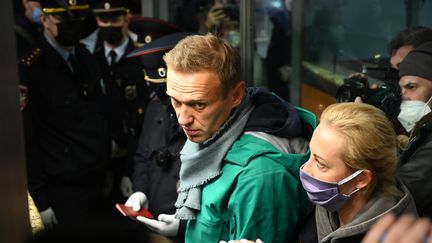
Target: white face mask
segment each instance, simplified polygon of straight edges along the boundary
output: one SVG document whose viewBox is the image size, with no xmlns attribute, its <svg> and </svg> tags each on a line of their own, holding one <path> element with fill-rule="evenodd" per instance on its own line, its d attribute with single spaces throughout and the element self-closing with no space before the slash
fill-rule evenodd
<svg viewBox="0 0 432 243">
<path fill-rule="evenodd" d="M 431 96 L 428 101 L 426 103 L 422 101 L 402 101 L 400 108 L 401 110 L 398 116 L 398 119 L 407 132 L 409 132 L 413 129 L 415 125 L 422 117 L 431 112 L 431 109 L 428 104 L 432 100 Z"/>
</svg>

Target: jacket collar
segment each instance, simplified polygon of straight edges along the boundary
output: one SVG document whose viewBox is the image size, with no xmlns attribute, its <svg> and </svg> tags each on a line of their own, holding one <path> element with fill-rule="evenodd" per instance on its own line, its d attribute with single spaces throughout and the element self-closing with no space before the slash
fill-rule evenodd
<svg viewBox="0 0 432 243">
<path fill-rule="evenodd" d="M 41 38 L 41 44 L 44 51 L 44 55 L 49 62 L 45 64 L 49 66 L 55 68 L 62 66 L 68 67 L 67 66 L 65 58 L 64 60 L 64 55 L 63 55 L 48 41 L 47 37 L 43 36 Z"/>
<path fill-rule="evenodd" d="M 336 239 L 341 239 L 355 236 L 366 233 L 377 220 L 383 215 L 390 212 L 397 215 L 404 213 L 410 213 L 417 214 L 416 211 L 414 201 L 407 188 L 399 179 L 397 182 L 397 189 L 401 192 L 401 196 L 390 195 L 377 192 L 359 212 L 353 219 L 351 223 L 337 229 L 337 214 L 328 212 L 325 208 L 316 205 L 316 219 L 318 238 L 319 242 L 331 242 Z"/>
</svg>

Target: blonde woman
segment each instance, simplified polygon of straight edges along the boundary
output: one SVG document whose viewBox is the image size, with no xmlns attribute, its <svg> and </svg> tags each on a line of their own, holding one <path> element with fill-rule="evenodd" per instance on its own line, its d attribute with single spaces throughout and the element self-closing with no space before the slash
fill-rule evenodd
<svg viewBox="0 0 432 243">
<path fill-rule="evenodd" d="M 360 242 L 364 235 L 379 218 L 389 212 L 398 215 L 405 213 L 416 214 L 414 202 L 406 187 L 396 179 L 396 157 L 397 150 L 396 137 L 391 124 L 380 110 L 370 105 L 355 103 L 342 103 L 329 106 L 322 114 L 321 121 L 313 135 L 310 144 L 311 155 L 309 160 L 303 165 L 300 171 L 300 176 L 303 187 L 307 191 L 309 199 L 316 205 L 315 213 L 316 227 L 318 242 Z"/>
</svg>

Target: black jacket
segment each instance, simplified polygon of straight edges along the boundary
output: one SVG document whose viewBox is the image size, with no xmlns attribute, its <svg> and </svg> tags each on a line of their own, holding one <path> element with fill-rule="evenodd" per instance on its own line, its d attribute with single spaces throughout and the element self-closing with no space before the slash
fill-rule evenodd
<svg viewBox="0 0 432 243">
<path fill-rule="evenodd" d="M 103 44 L 99 39 L 95 42 L 98 43 L 93 54 L 101 70 L 103 78 L 103 86 L 108 100 L 107 107 L 110 135 L 111 139 L 115 141 L 118 147 L 128 152 L 128 158 L 126 164 L 122 164 L 119 168 L 121 175 L 132 176 L 133 164 L 132 156 L 135 152 L 145 112 L 145 108 L 149 100 L 148 97 L 149 95 L 146 83 L 143 78 L 143 73 L 140 61 L 136 58 L 127 58 L 126 56 L 137 47 L 130 37 L 124 54 L 120 58 L 113 66 L 109 65 L 105 56 L 105 49 Z"/>
<path fill-rule="evenodd" d="M 431 178 L 432 174 L 432 113 L 429 113 L 420 120 L 413 129 L 408 146 L 402 150 L 399 159 L 398 175 L 409 189 L 415 201 L 419 216 L 425 216 L 432 217 L 432 182 Z"/>
<path fill-rule="evenodd" d="M 75 47 L 75 55 L 79 68 L 74 74 L 65 61 L 43 36 L 31 51 L 21 59 L 21 73 L 22 83 L 28 84 L 29 98 L 28 115 L 24 116 L 26 125 L 28 176 L 29 189 L 40 212 L 55 204 L 54 199 L 72 192 L 62 191 L 63 186 L 69 186 L 83 188 L 98 184 L 104 169 L 108 153 L 107 122 L 102 107 L 105 102 L 99 87 L 100 76 L 93 58 L 83 46 L 79 45 Z M 81 194 L 81 198 L 86 198 L 90 200 L 91 196 L 86 197 Z M 94 189 L 93 194 L 99 193 Z M 56 190 L 52 190 L 55 183 Z M 54 191 L 56 195 L 52 195 Z"/>
<path fill-rule="evenodd" d="M 162 213 L 169 214 L 175 213 L 175 209 L 174 204 L 177 198 L 177 184 L 179 179 L 180 163 L 181 165 L 179 153 L 187 139 L 178 123 L 175 113 L 170 104 L 165 104 L 158 100 L 153 100 L 148 104 L 146 112 L 135 160 L 134 174 L 133 179 L 134 191 L 140 191 L 145 193 L 149 200 L 149 210 L 156 216 Z"/>
</svg>

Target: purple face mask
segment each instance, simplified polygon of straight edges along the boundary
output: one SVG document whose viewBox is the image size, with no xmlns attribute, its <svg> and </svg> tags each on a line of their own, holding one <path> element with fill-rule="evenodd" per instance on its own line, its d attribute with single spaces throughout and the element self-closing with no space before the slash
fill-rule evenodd
<svg viewBox="0 0 432 243">
<path fill-rule="evenodd" d="M 342 207 L 350 197 L 360 189 L 356 189 L 348 195 L 343 194 L 339 192 L 339 186 L 340 186 L 348 182 L 363 172 L 363 170 L 359 170 L 337 183 L 328 182 L 322 181 L 313 177 L 309 175 L 303 171 L 304 164 L 300 169 L 300 179 L 303 187 L 306 191 L 308 195 L 310 201 L 327 209 L 328 211 L 332 212 L 336 211 Z"/>
</svg>

